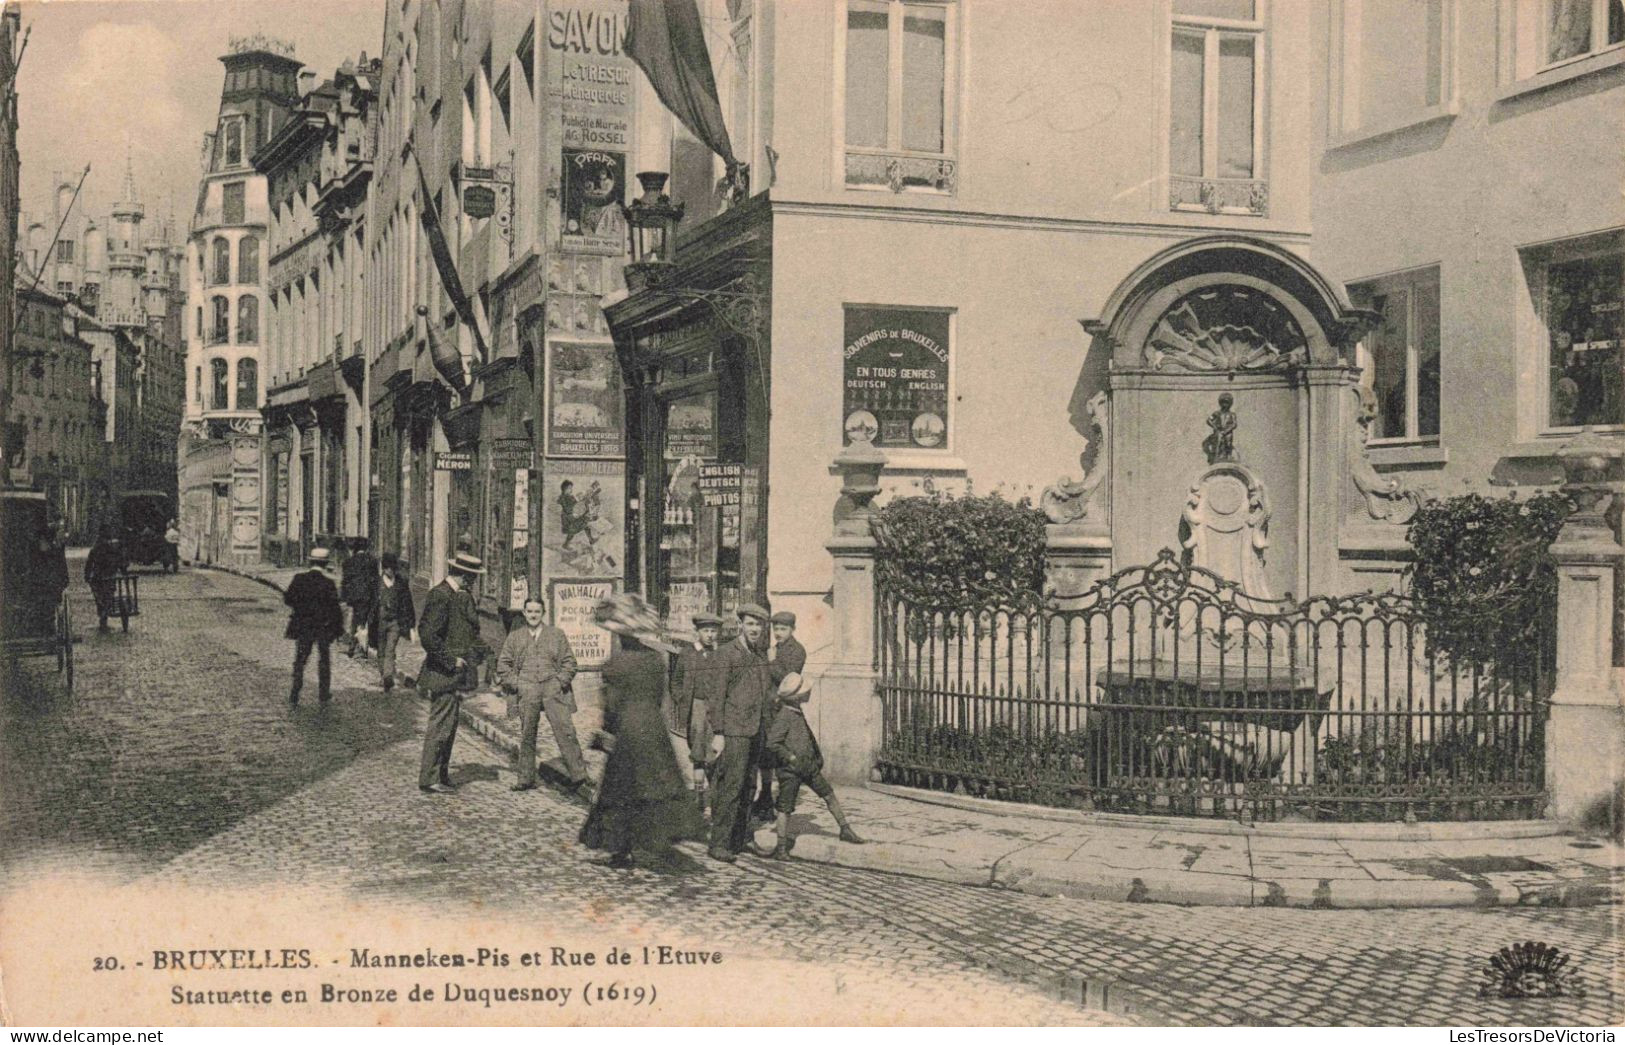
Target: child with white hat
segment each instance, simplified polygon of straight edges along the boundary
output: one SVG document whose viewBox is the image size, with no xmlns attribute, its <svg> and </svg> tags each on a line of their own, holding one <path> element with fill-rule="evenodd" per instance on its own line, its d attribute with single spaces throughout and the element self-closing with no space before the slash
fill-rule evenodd
<svg viewBox="0 0 1625 1045">
<path fill-rule="evenodd" d="M 811 693 L 811 685 L 800 673 L 792 672 L 782 679 L 777 692 L 779 704 L 768 731 L 766 745 L 776 760 L 777 791 L 776 812 L 778 841 L 772 859 L 787 860 L 794 841 L 789 837 L 789 816 L 794 811 L 800 787 L 804 784 L 824 801 L 839 826 L 839 838 L 845 842 L 862 845 L 863 841 L 853 830 L 832 787 L 822 773 L 823 762 L 820 748 L 802 710 Z"/>
</svg>

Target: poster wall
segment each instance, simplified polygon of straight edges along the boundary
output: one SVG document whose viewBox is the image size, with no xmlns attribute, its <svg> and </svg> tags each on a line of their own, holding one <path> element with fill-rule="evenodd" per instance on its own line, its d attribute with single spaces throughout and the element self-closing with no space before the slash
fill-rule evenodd
<svg viewBox="0 0 1625 1045">
<path fill-rule="evenodd" d="M 613 343 L 550 339 L 547 344 L 548 400 L 547 452 L 552 455 L 576 457 L 620 457 L 624 455 L 623 419 L 624 401 Z"/>
<path fill-rule="evenodd" d="M 551 611 L 553 625 L 565 633 L 579 669 L 600 668 L 608 658 L 610 651 L 610 634 L 594 622 L 594 610 L 598 603 L 615 592 L 619 581 L 603 578 L 576 580 L 554 580 L 550 586 L 548 603 Z"/>
<path fill-rule="evenodd" d="M 866 435 L 876 447 L 938 449 L 947 448 L 949 416 L 950 315 L 948 311 L 847 306 L 845 310 L 845 344 L 843 354 L 843 436 L 846 444 Z"/>
<path fill-rule="evenodd" d="M 542 541 L 544 556 L 543 573 L 552 578 L 619 577 L 625 545 L 624 507 L 625 503 L 624 467 L 619 461 L 555 460 L 548 463 L 541 492 Z"/>
<path fill-rule="evenodd" d="M 631 149 L 635 67 L 622 48 L 627 18 L 625 0 L 561 0 L 549 11 L 546 38 L 550 84 L 558 126 L 550 138 L 561 143 L 554 179 L 559 202 L 558 243 L 565 252 L 619 255 L 627 249 L 626 226 L 620 208 L 626 193 L 627 152 Z"/>
</svg>

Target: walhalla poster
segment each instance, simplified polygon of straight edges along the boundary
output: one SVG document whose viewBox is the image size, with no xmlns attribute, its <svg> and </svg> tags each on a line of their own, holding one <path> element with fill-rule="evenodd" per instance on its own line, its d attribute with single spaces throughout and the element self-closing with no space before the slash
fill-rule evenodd
<svg viewBox="0 0 1625 1045">
<path fill-rule="evenodd" d="M 1619 206 L 1625 39 L 1619 0 L 274 0 L 0 3 L 0 412 L 0 1023 L 79 1043 L 94 1026 L 187 1039 L 173 1028 L 456 1028 L 463 1038 L 560 1027 L 1075 1027 L 1122 1038 L 1124 1027 L 1453 1027 L 1449 1041 L 1612 1042 L 1619 1024 L 1625 711 L 1620 503 L 1625 486 L 1625 244 Z"/>
</svg>

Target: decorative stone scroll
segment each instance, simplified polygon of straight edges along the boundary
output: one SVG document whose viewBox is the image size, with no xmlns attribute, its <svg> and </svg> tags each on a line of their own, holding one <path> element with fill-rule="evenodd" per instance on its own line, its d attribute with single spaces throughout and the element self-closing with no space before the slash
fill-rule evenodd
<svg viewBox="0 0 1625 1045">
<path fill-rule="evenodd" d="M 1085 405 L 1085 412 L 1098 432 L 1098 437 L 1092 442 L 1085 436 L 1084 450 L 1080 453 L 1079 462 L 1085 469 L 1082 479 L 1076 481 L 1064 476 L 1043 491 L 1040 501 L 1042 509 L 1051 523 L 1064 524 L 1081 522 L 1088 514 L 1090 501 L 1106 476 L 1109 425 L 1106 393 L 1102 391 L 1092 396 Z M 1097 446 L 1094 468 L 1090 469 L 1084 464 L 1090 445 Z"/>
<path fill-rule="evenodd" d="M 1362 498 L 1365 512 L 1374 521 L 1402 525 L 1407 524 L 1420 508 L 1422 498 L 1418 492 L 1408 489 L 1396 478 L 1383 476 L 1376 471 L 1369 457 L 1368 444 L 1378 409 L 1374 393 L 1363 385 L 1353 385 L 1352 389 L 1357 401 L 1356 421 L 1358 428 L 1357 438 L 1351 440 L 1348 461 L 1350 477 Z"/>
<path fill-rule="evenodd" d="M 1236 285 L 1206 286 L 1179 299 L 1155 324 L 1141 351 L 1145 364 L 1154 370 L 1179 373 L 1275 372 L 1300 366 L 1308 357 L 1307 341 L 1295 320 L 1282 306 L 1260 290 Z"/>
</svg>

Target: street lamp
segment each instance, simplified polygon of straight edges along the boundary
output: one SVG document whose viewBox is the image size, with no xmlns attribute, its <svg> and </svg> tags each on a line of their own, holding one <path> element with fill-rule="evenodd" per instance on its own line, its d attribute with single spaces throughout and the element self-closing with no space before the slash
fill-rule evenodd
<svg viewBox="0 0 1625 1045">
<path fill-rule="evenodd" d="M 622 212 L 627 222 L 632 261 L 624 268 L 629 293 L 634 293 L 666 283 L 672 266 L 672 252 L 675 245 L 676 228 L 683 216 L 684 204 L 674 204 L 663 190 L 668 177 L 667 172 L 647 171 L 636 174 L 644 193 L 630 205 L 622 205 Z"/>
</svg>

